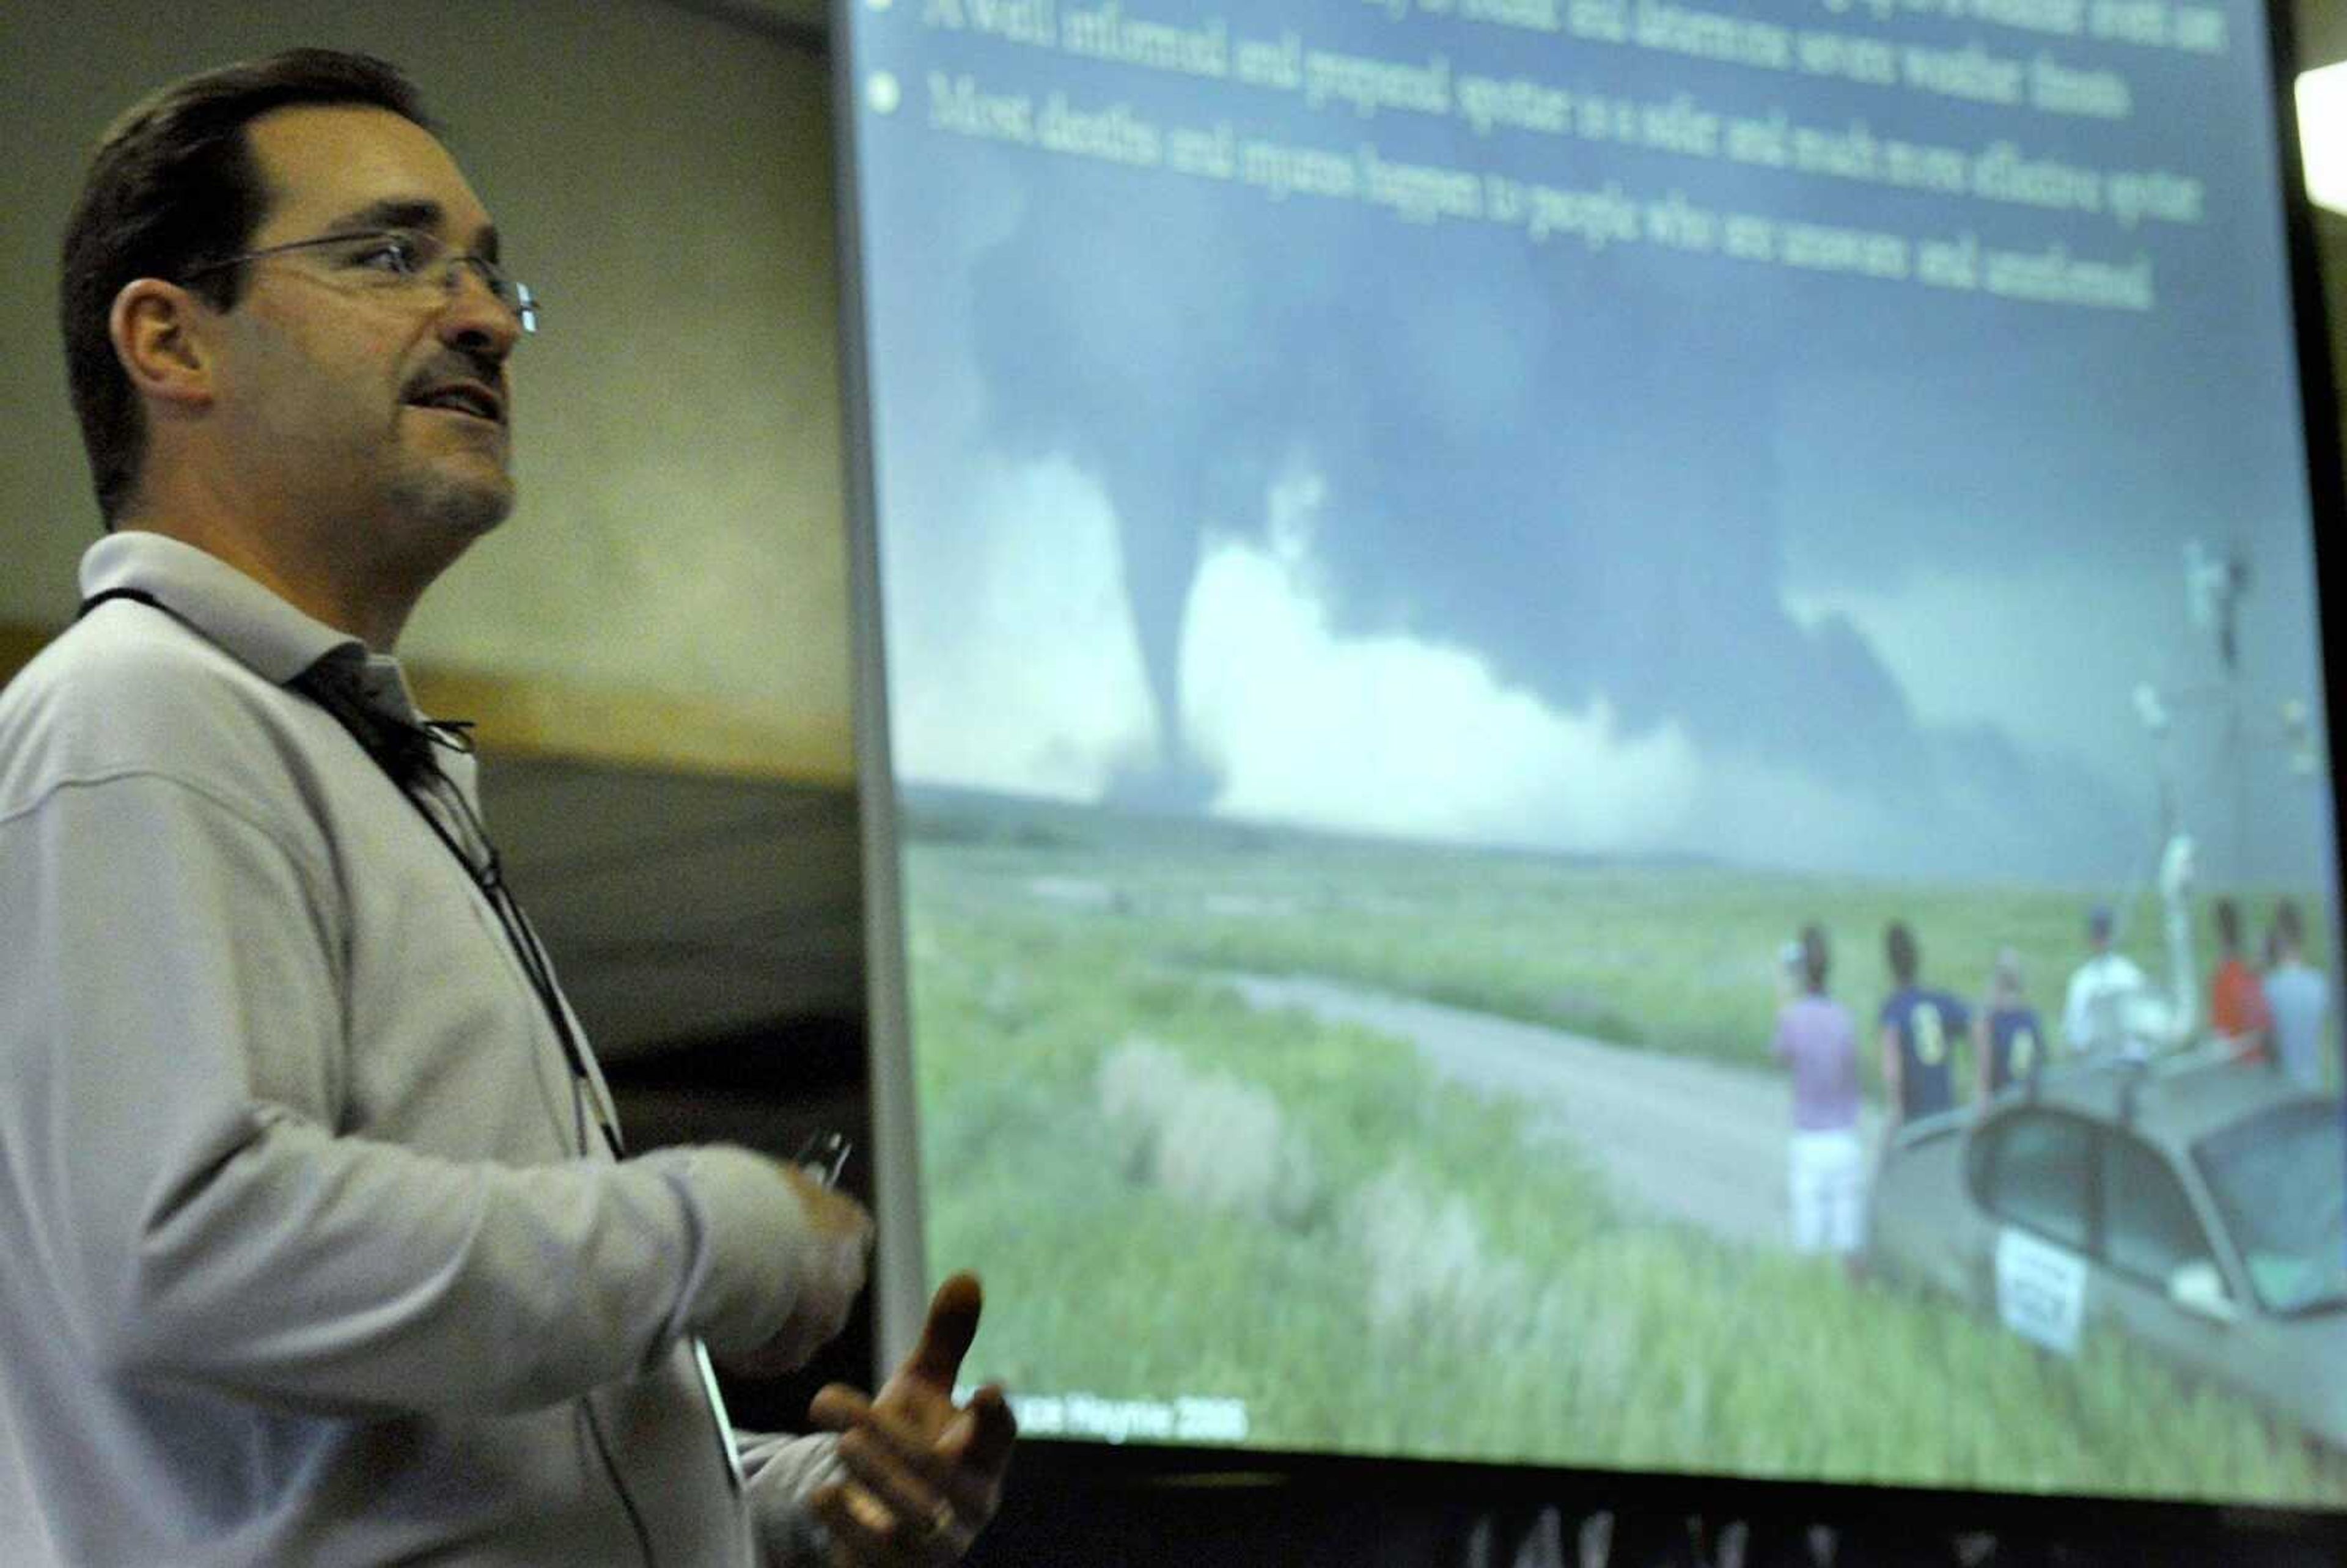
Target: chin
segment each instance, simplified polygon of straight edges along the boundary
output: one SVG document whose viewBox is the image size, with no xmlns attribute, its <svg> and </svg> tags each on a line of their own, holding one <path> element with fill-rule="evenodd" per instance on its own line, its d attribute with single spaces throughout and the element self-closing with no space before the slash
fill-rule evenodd
<svg viewBox="0 0 2347 1568">
<path fill-rule="evenodd" d="M 469 539 L 491 532 L 510 515 L 517 495 L 511 477 L 499 473 L 494 479 L 435 476 L 419 484 L 403 487 L 400 509 L 410 518 L 436 531 L 452 534 Z"/>
</svg>

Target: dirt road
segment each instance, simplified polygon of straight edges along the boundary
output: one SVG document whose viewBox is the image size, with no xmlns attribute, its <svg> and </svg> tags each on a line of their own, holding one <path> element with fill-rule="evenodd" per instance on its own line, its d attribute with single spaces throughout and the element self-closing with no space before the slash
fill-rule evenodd
<svg viewBox="0 0 2347 1568">
<path fill-rule="evenodd" d="M 1509 1096 L 1532 1108 L 1532 1136 L 1570 1141 L 1599 1169 L 1625 1209 L 1694 1225 L 1738 1244 L 1781 1248 L 1788 1241 L 1785 1153 L 1790 1124 L 1790 1085 L 1767 1053 L 1766 1024 L 1756 1020 L 1753 1069 L 1604 1043 L 1577 1034 L 1317 979 L 1230 976 L 1226 979 L 1258 1009 L 1294 1009 L 1412 1041 L 1442 1077 L 1491 1094 Z M 1860 1128 L 1872 1149 L 1879 1119 L 1869 1107 Z"/>
</svg>

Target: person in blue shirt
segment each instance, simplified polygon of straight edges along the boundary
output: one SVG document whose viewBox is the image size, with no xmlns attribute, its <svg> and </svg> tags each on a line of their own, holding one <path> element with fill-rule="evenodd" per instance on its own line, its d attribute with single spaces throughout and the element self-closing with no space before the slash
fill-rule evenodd
<svg viewBox="0 0 2347 1568">
<path fill-rule="evenodd" d="M 2019 954 L 2009 947 L 1999 950 L 1993 970 L 1988 997 L 1975 1043 L 1978 1101 L 1983 1106 L 1997 1094 L 2034 1081 L 2044 1065 L 2046 1039 L 2039 1015 L 2025 995 Z"/>
<path fill-rule="evenodd" d="M 1907 1121 L 1952 1110 L 1955 1103 L 1952 1061 L 1956 1042 L 1969 1036 L 1972 1015 L 1963 1002 L 1950 993 L 1925 988 L 1920 981 L 1920 948 L 1906 924 L 1894 920 L 1886 930 L 1886 954 L 1897 988 L 1880 1012 L 1882 1070 L 1894 1128 Z"/>
</svg>

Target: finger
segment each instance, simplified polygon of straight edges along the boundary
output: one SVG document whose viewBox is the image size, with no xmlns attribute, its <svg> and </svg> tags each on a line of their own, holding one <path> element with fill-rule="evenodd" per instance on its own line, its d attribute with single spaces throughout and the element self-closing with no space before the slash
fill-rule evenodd
<svg viewBox="0 0 2347 1568">
<path fill-rule="evenodd" d="M 815 1515 L 831 1538 L 835 1560 L 861 1568 L 883 1568 L 909 1562 L 895 1536 L 894 1521 L 876 1499 L 854 1483 L 835 1483 L 814 1493 L 810 1501 Z"/>
<path fill-rule="evenodd" d="M 894 1511 L 871 1491 L 855 1481 L 825 1487 L 813 1495 L 812 1503 L 818 1518 L 851 1563 L 887 1568 L 935 1568 L 956 1561 L 966 1553 L 975 1536 L 944 1510 L 928 1515 Z"/>
<path fill-rule="evenodd" d="M 990 1518 L 999 1504 L 1000 1467 L 969 1463 L 963 1442 L 934 1442 L 921 1428 L 876 1409 L 842 1433 L 839 1454 L 860 1476 L 868 1462 L 874 1485 L 893 1501 L 906 1501 L 917 1511 L 932 1509 L 940 1493 L 965 1517 L 980 1524 Z M 897 1482 L 918 1487 L 919 1492 L 898 1496 Z M 958 1427 L 969 1412 L 964 1412 L 955 1422 Z"/>
<path fill-rule="evenodd" d="M 965 1521 L 982 1522 L 992 1514 L 992 1500 L 983 1488 L 973 1487 L 932 1455 L 903 1453 L 868 1427 L 858 1427 L 843 1436 L 837 1453 L 856 1481 L 861 1483 L 905 1529 L 924 1536 L 947 1537 L 963 1529 Z"/>
<path fill-rule="evenodd" d="M 943 1445 L 951 1452 L 958 1442 L 962 1463 L 997 1480 L 1007 1469 L 1018 1432 L 1017 1419 L 1000 1386 L 990 1383 L 979 1389 L 948 1433 Z"/>
<path fill-rule="evenodd" d="M 843 1383 L 834 1383 L 825 1386 L 815 1395 L 809 1407 L 810 1423 L 825 1430 L 843 1431 L 866 1417 L 872 1408 L 870 1399 L 860 1390 Z"/>
<path fill-rule="evenodd" d="M 982 1290 L 977 1276 L 963 1271 L 947 1278 L 933 1296 L 919 1341 L 902 1370 L 948 1389 L 953 1386 L 961 1364 L 976 1335 L 982 1307 Z"/>
</svg>

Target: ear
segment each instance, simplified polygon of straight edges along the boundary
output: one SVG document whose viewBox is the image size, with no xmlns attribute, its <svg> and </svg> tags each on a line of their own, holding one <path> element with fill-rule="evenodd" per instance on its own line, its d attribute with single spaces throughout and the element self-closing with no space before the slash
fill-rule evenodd
<svg viewBox="0 0 2347 1568">
<path fill-rule="evenodd" d="M 139 278 L 125 285 L 116 295 L 109 314 L 109 333 L 115 354 L 133 388 L 141 397 L 192 409 L 210 404 L 213 395 L 212 365 L 201 329 L 201 317 L 209 313 L 200 300 L 183 286 L 154 278 Z"/>
</svg>

